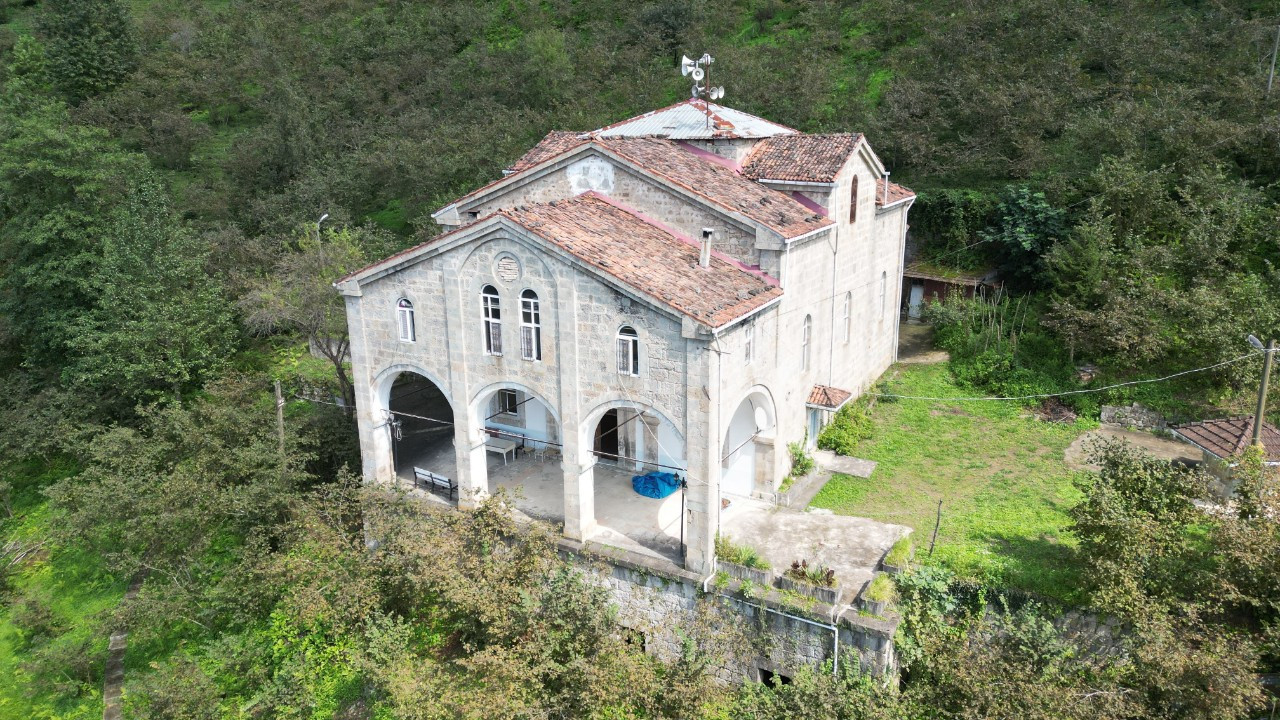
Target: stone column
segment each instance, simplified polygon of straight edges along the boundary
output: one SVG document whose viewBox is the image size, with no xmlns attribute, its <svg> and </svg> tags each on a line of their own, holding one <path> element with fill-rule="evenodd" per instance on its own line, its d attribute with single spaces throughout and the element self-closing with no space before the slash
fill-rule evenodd
<svg viewBox="0 0 1280 720">
<path fill-rule="evenodd" d="M 685 524 L 686 550 L 685 567 L 695 573 L 708 574 L 714 569 L 714 540 L 718 530 L 720 497 L 719 490 L 720 468 L 716 445 L 720 424 L 716 400 L 719 394 L 718 356 L 708 350 L 707 341 L 691 337 L 686 331 L 686 417 L 685 428 L 688 483 Z"/>
<path fill-rule="evenodd" d="M 778 453 L 775 444 L 775 437 L 767 436 L 758 436 L 753 444 L 752 449 L 755 453 L 755 478 L 754 489 L 756 493 L 766 494 L 774 492 L 778 480 L 781 476 L 778 471 L 777 459 Z"/>
<path fill-rule="evenodd" d="M 344 287 L 343 290 L 350 341 L 349 351 L 351 356 L 353 372 L 352 377 L 356 407 L 356 415 L 362 464 L 362 476 L 366 483 L 381 481 L 390 482 L 394 480 L 394 466 L 386 415 L 373 380 L 364 329 L 361 299 L 358 288 Z"/>
<path fill-rule="evenodd" d="M 446 332 L 445 339 L 449 361 L 448 386 L 447 392 L 454 414 L 454 446 L 457 465 L 458 501 L 460 508 L 471 509 L 490 494 L 487 470 L 487 460 L 484 442 L 483 425 L 470 401 L 471 393 L 468 370 L 469 356 L 479 353 L 479 330 L 468 334 L 466 326 L 466 305 L 468 294 L 455 264 L 451 263 L 444 268 L 442 285 Z M 469 342 L 478 346 L 469 353 Z"/>
<path fill-rule="evenodd" d="M 644 424 L 637 430 L 643 439 L 643 460 L 646 471 L 655 469 L 665 472 L 672 472 L 671 468 L 658 468 L 659 456 L 659 448 L 658 435 L 661 423 L 659 418 L 651 414 L 645 414 L 635 422 Z"/>
<path fill-rule="evenodd" d="M 563 445 L 562 452 L 564 536 L 581 541 L 587 539 L 595 530 L 594 482 L 591 428 L 583 427 L 582 409 L 579 402 L 580 379 L 578 348 L 577 344 L 580 307 L 572 269 L 562 269 L 557 275 L 556 336 L 559 378 L 561 425 L 559 432 Z"/>
</svg>

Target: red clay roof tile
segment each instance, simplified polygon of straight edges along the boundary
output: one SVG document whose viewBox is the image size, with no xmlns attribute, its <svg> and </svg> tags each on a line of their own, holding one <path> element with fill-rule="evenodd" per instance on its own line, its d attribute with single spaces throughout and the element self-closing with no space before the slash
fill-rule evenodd
<svg viewBox="0 0 1280 720">
<path fill-rule="evenodd" d="M 770 137 L 757 143 L 743 164 L 743 173 L 746 177 L 758 180 L 763 179 L 786 180 L 805 182 L 832 182 L 862 138 L 861 134 L 795 134 Z"/>
<path fill-rule="evenodd" d="M 839 408 L 852 397 L 852 393 L 846 390 L 823 385 L 814 385 L 808 398 L 807 404 L 834 410 Z"/>
<path fill-rule="evenodd" d="M 1239 456 L 1251 442 L 1254 420 L 1253 416 L 1239 416 L 1191 423 L 1175 426 L 1175 432 L 1199 447 L 1223 459 Z M 1265 452 L 1265 459 L 1269 462 L 1280 462 L 1280 430 L 1268 423 L 1264 422 L 1261 437 Z"/>
</svg>

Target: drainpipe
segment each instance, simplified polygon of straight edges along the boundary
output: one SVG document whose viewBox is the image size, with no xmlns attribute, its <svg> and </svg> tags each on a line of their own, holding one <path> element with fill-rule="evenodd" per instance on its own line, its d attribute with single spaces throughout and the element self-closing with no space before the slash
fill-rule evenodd
<svg viewBox="0 0 1280 720">
<path fill-rule="evenodd" d="M 809 625 L 833 631 L 833 675 L 837 675 L 838 669 L 839 631 L 838 626 L 819 622 L 780 611 L 769 607 L 763 604 L 757 605 L 736 597 L 717 592 L 717 596 L 732 600 L 751 607 L 757 608 L 763 611 L 805 623 Z M 704 581 L 704 594 L 708 594 L 706 588 L 706 581 Z"/>
<path fill-rule="evenodd" d="M 890 172 L 886 169 L 883 173 L 883 179 L 884 185 L 882 193 L 882 206 L 887 206 L 888 204 L 889 178 Z"/>
</svg>

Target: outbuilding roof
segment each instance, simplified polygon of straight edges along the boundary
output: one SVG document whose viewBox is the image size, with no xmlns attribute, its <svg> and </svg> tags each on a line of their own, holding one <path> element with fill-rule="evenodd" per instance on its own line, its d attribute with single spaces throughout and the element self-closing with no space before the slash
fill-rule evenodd
<svg viewBox="0 0 1280 720">
<path fill-rule="evenodd" d="M 823 385 L 814 385 L 807 400 L 807 405 L 830 410 L 838 410 L 853 396 L 850 391 Z"/>
<path fill-rule="evenodd" d="M 742 172 L 746 177 L 758 180 L 764 179 L 828 183 L 833 181 L 861 140 L 862 134 L 797 134 L 773 136 L 758 142 L 753 148 L 743 165 Z"/>
<path fill-rule="evenodd" d="M 1222 419 L 1202 421 L 1175 426 L 1172 431 L 1193 444 L 1221 459 L 1227 459 L 1239 456 L 1252 441 L 1254 418 L 1250 416 L 1237 416 Z M 1280 430 L 1264 420 L 1262 428 L 1261 439 L 1264 449 L 1264 460 L 1268 462 L 1280 462 Z"/>
<path fill-rule="evenodd" d="M 572 149 L 588 141 L 589 137 L 580 132 L 554 130 L 550 132 L 523 156 L 507 169 L 510 173 L 523 171 L 555 156 Z"/>
<path fill-rule="evenodd" d="M 876 198 L 875 198 L 877 206 L 887 207 L 908 199 L 916 197 L 916 193 L 910 189 L 894 182 L 888 181 L 888 191 L 886 196 L 885 187 L 886 180 L 882 178 L 877 178 Z"/>
<path fill-rule="evenodd" d="M 798 132 L 793 129 L 735 109 L 698 99 L 688 99 L 670 106 L 636 116 L 598 129 L 591 134 L 603 137 L 660 137 L 677 140 L 728 138 L 763 138 Z"/>
</svg>

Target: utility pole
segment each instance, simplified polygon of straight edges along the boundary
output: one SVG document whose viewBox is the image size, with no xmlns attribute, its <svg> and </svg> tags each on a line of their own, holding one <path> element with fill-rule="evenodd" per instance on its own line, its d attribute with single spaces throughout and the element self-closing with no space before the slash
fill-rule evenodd
<svg viewBox="0 0 1280 720">
<path fill-rule="evenodd" d="M 1271 92 L 1275 75 L 1277 55 L 1280 51 L 1280 25 L 1278 25 L 1275 39 L 1273 46 L 1272 60 L 1267 85 L 1266 96 L 1269 97 Z"/>
<path fill-rule="evenodd" d="M 1273 357 L 1277 349 L 1277 341 L 1272 338 L 1264 351 L 1264 360 L 1262 376 L 1257 403 L 1253 427 L 1252 440 L 1252 445 L 1261 445 L 1261 435 L 1269 383 L 1269 377 L 1272 369 Z"/>
<path fill-rule="evenodd" d="M 274 385 L 274 389 L 276 405 L 277 427 L 280 459 L 282 471 L 286 463 L 285 442 L 284 410 L 285 402 L 283 396 L 281 382 L 275 379 Z"/>
</svg>

